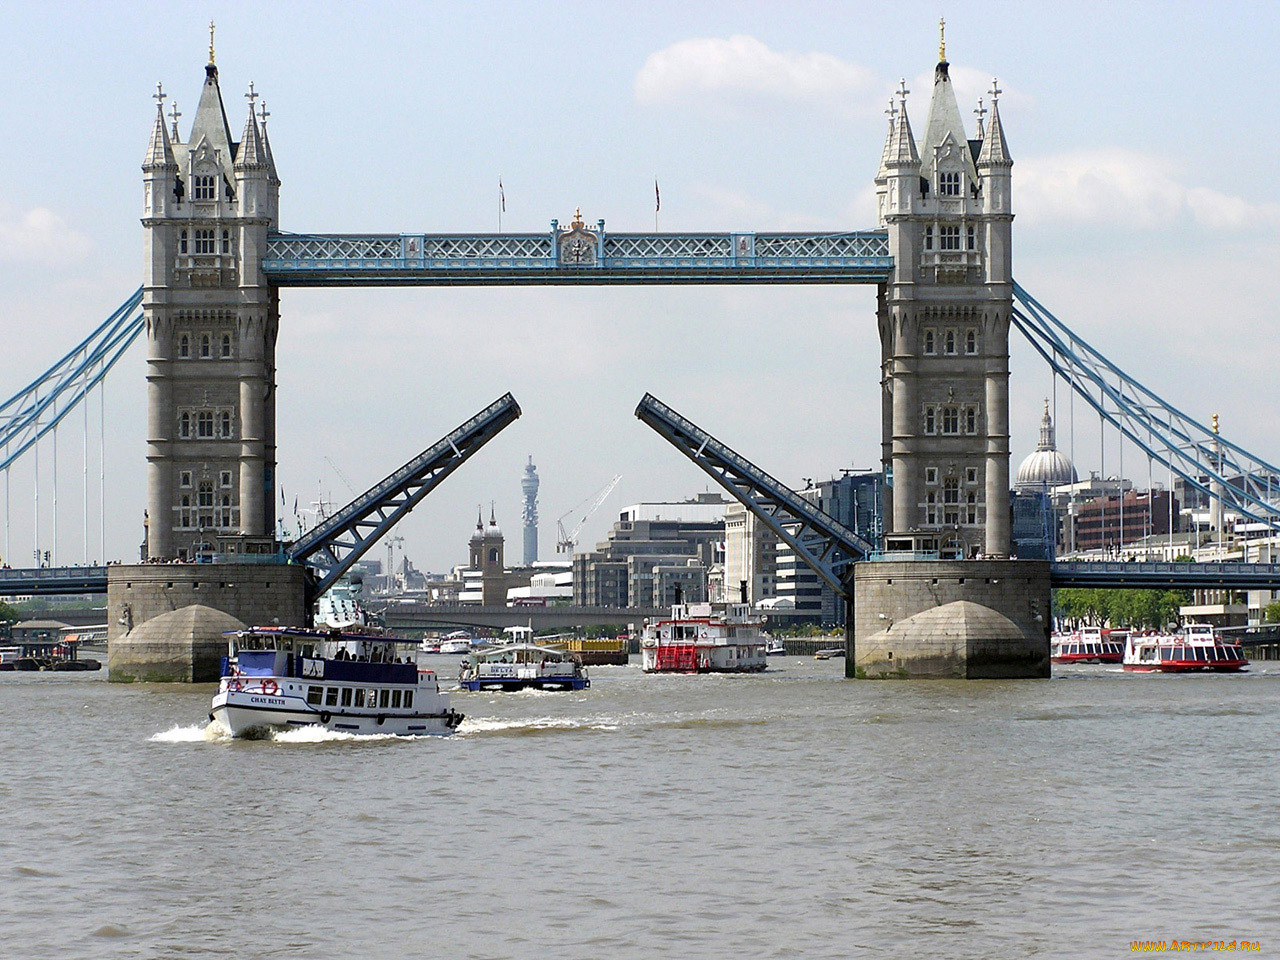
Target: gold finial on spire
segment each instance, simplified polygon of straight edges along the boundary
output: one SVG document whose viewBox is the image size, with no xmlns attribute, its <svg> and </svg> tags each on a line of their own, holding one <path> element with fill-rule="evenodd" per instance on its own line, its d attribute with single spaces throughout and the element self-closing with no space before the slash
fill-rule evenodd
<svg viewBox="0 0 1280 960">
<path fill-rule="evenodd" d="M 1212 429 L 1214 434 L 1217 435 L 1219 432 L 1219 415 L 1216 413 L 1212 415 Z"/>
<path fill-rule="evenodd" d="M 940 26 L 940 36 L 939 59 L 940 62 L 946 62 L 945 43 L 945 18 L 940 18 L 939 24 Z"/>
<path fill-rule="evenodd" d="M 214 45 L 215 23 L 211 20 L 209 24 L 209 65 L 215 65 L 215 52 Z"/>
</svg>

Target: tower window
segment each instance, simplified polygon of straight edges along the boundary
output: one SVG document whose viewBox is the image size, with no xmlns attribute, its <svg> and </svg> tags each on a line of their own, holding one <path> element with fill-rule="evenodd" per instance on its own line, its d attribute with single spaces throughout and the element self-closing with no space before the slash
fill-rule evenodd
<svg viewBox="0 0 1280 960">
<path fill-rule="evenodd" d="M 231 243 L 229 230 L 223 229 L 221 233 L 221 253 L 228 256 L 231 252 Z"/>
<path fill-rule="evenodd" d="M 937 467 L 927 467 L 925 471 L 925 483 L 931 485 L 936 485 L 938 477 Z"/>
<path fill-rule="evenodd" d="M 180 486 L 184 488 L 190 488 L 192 484 L 192 475 L 190 471 L 182 471 L 180 474 Z"/>
<path fill-rule="evenodd" d="M 178 348 L 178 354 L 180 358 L 190 358 L 190 336 L 184 333 L 179 337 Z"/>
<path fill-rule="evenodd" d="M 179 421 L 179 438 L 186 439 L 190 437 L 190 414 L 184 411 L 180 414 Z M 190 486 L 190 475 L 185 473 L 183 475 L 184 479 L 183 486 Z"/>
<path fill-rule="evenodd" d="M 976 467 L 968 467 L 966 470 L 966 483 L 971 485 L 977 483 L 977 478 L 978 472 Z"/>
<path fill-rule="evenodd" d="M 216 199 L 216 177 L 205 175 L 198 175 L 193 178 L 193 199 L 196 201 L 210 201 Z"/>
<path fill-rule="evenodd" d="M 937 494 L 933 492 L 928 492 L 926 499 L 926 523 L 931 524 L 936 524 L 938 515 L 937 504 Z"/>
<path fill-rule="evenodd" d="M 933 356 L 936 352 L 936 332 L 931 328 L 924 330 L 923 349 L 924 354 Z"/>
<path fill-rule="evenodd" d="M 232 357 L 231 342 L 231 336 L 227 333 L 223 333 L 221 339 L 221 349 L 220 356 L 224 359 L 228 359 Z"/>
<path fill-rule="evenodd" d="M 231 413 L 228 411 L 221 411 L 218 416 L 219 424 L 219 437 L 224 438 L 232 438 L 232 426 Z"/>
<path fill-rule="evenodd" d="M 936 431 L 936 408 L 932 405 L 925 406 L 924 431 L 926 435 L 933 435 Z"/>
<path fill-rule="evenodd" d="M 959 411 L 957 407 L 953 406 L 944 406 L 942 414 L 942 433 L 945 435 L 954 435 L 959 433 Z"/>
<path fill-rule="evenodd" d="M 961 176 L 959 172 L 943 172 L 939 174 L 939 196 L 960 196 L 961 192 Z"/>
<path fill-rule="evenodd" d="M 489 551 L 489 562 L 496 564 L 498 560 L 498 552 L 496 548 L 491 548 Z"/>
<path fill-rule="evenodd" d="M 958 225 L 940 226 L 940 249 L 944 251 L 957 251 L 961 249 L 960 242 L 960 228 Z"/>
<path fill-rule="evenodd" d="M 924 248 L 927 252 L 933 250 L 934 231 L 932 225 L 926 225 L 924 233 Z"/>
<path fill-rule="evenodd" d="M 212 411 L 202 411 L 197 413 L 196 418 L 196 434 L 199 439 L 212 439 L 214 435 L 214 415 Z M 203 490 L 204 484 L 202 481 L 201 487 Z"/>
<path fill-rule="evenodd" d="M 972 224 L 967 227 L 967 249 L 971 251 L 976 249 L 976 227 Z"/>
<path fill-rule="evenodd" d="M 977 493 L 972 491 L 967 494 L 966 515 L 966 524 L 977 524 Z"/>
<path fill-rule="evenodd" d="M 230 487 L 232 483 L 232 473 L 228 469 L 220 472 L 220 485 L 223 487 Z"/>
<path fill-rule="evenodd" d="M 196 255 L 211 255 L 216 253 L 215 244 L 215 235 L 213 229 L 197 229 L 195 232 L 195 251 Z"/>
<path fill-rule="evenodd" d="M 965 338 L 965 353 L 969 355 L 975 355 L 977 352 L 977 343 L 976 330 L 971 328 L 966 331 Z"/>
<path fill-rule="evenodd" d="M 202 480 L 199 486 L 198 497 L 197 503 L 200 508 L 212 508 L 214 504 L 214 493 L 212 481 L 206 480 Z"/>
<path fill-rule="evenodd" d="M 179 253 L 185 256 L 188 252 L 188 231 L 184 229 L 180 231 L 179 238 Z"/>
<path fill-rule="evenodd" d="M 944 345 L 944 353 L 949 356 L 957 354 L 957 342 L 956 331 L 952 329 L 945 330 Z"/>
<path fill-rule="evenodd" d="M 212 351 L 211 338 L 209 333 L 200 334 L 200 359 L 210 359 Z"/>
<path fill-rule="evenodd" d="M 970 406 L 965 409 L 965 432 L 968 434 L 975 434 L 977 431 L 977 411 L 975 407 Z"/>
</svg>

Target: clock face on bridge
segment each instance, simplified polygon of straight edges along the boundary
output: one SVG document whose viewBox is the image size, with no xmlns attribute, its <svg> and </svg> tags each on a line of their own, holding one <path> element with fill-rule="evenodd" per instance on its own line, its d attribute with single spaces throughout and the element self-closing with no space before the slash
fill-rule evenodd
<svg viewBox="0 0 1280 960">
<path fill-rule="evenodd" d="M 570 266 L 591 266 L 596 264 L 596 241 L 594 235 L 586 231 L 575 230 L 563 238 L 560 245 L 560 263 Z"/>
</svg>

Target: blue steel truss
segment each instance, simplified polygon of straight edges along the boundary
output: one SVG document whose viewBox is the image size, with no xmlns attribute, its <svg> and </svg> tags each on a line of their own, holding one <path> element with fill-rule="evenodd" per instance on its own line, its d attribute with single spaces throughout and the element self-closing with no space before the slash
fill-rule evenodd
<svg viewBox="0 0 1280 960">
<path fill-rule="evenodd" d="M 1225 504 L 1250 520 L 1280 529 L 1280 470 L 1176 408 L 1127 374 L 1072 331 L 1015 282 L 1013 322 L 1056 373 L 1104 419 L 1158 463 L 1172 470 L 1194 489 Z"/>
<path fill-rule="evenodd" d="M 1280 564 L 1237 562 L 1128 562 L 1056 561 L 1051 564 L 1051 582 L 1054 587 L 1177 589 L 1222 589 L 1239 590 L 1280 588 Z"/>
<path fill-rule="evenodd" d="M 105 377 L 143 330 L 144 323 L 141 310 L 142 289 L 139 288 L 87 337 L 34 381 L 0 405 L 0 470 L 6 469 L 56 427 Z"/>
<path fill-rule="evenodd" d="M 839 523 L 819 508 L 723 444 L 650 394 L 646 394 L 636 409 L 636 416 L 691 460 L 749 510 L 841 596 L 852 597 L 847 568 L 849 564 L 874 552 L 872 544 Z"/>
<path fill-rule="evenodd" d="M 317 582 L 312 592 L 312 599 L 324 593 L 349 570 L 351 566 L 438 485 L 497 434 L 522 414 L 513 396 L 508 393 L 487 407 L 303 536 L 285 552 L 291 560 L 306 564 L 316 575 Z"/>
<path fill-rule="evenodd" d="M 81 566 L 77 567 L 0 568 L 0 596 L 29 596 L 103 594 L 107 592 L 107 566 Z"/>
<path fill-rule="evenodd" d="M 279 234 L 269 237 L 262 267 L 269 280 L 277 286 L 665 284 L 732 283 L 877 283 L 889 280 L 893 267 L 886 232 L 792 233 L 606 234 L 602 220 L 589 230 L 565 230 L 554 220 L 547 234 L 409 234 L 361 235 Z"/>
</svg>

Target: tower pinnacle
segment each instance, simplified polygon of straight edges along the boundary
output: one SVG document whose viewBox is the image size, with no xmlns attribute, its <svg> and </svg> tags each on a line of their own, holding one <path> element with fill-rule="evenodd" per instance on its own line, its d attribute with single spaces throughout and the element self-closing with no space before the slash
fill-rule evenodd
<svg viewBox="0 0 1280 960">
<path fill-rule="evenodd" d="M 211 20 L 209 24 L 209 55 L 208 66 L 215 66 L 215 52 L 214 45 L 215 25 L 214 21 Z"/>
<path fill-rule="evenodd" d="M 940 18 L 939 24 L 940 30 L 939 62 L 946 62 L 945 41 L 945 18 Z"/>
</svg>

